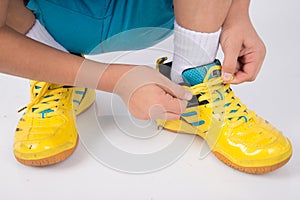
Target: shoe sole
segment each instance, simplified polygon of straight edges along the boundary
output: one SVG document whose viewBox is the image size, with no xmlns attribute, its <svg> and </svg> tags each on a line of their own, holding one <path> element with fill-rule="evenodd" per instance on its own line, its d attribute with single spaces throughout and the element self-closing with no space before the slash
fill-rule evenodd
<svg viewBox="0 0 300 200">
<path fill-rule="evenodd" d="M 51 165 L 56 164 L 63 161 L 72 155 L 72 154 L 75 150 L 78 144 L 79 138 L 78 136 L 76 142 L 76 143 L 74 147 L 70 149 L 64 151 L 55 155 L 45 158 L 34 160 L 27 160 L 19 158 L 15 156 L 16 160 L 21 163 L 25 165 L 30 166 L 40 167 L 47 166 Z"/>
<path fill-rule="evenodd" d="M 212 151 L 213 154 L 222 162 L 228 166 L 237 170 L 243 172 L 251 174 L 263 174 L 271 172 L 285 165 L 290 159 L 292 155 L 292 152 L 291 154 L 288 158 L 276 164 L 268 166 L 252 167 L 246 167 L 236 164 L 231 161 L 226 157 L 220 153 L 216 151 Z M 164 128 L 162 129 L 169 131 L 173 133 L 180 134 L 184 134 L 197 135 L 197 134 L 186 133 L 182 132 L 178 132 L 170 129 Z M 202 137 L 198 135 L 200 137 L 205 141 L 206 140 Z"/>
<path fill-rule="evenodd" d="M 292 155 L 291 155 L 286 159 L 285 160 L 278 163 L 274 165 L 259 167 L 246 167 L 240 166 L 234 163 L 225 157 L 225 156 L 218 152 L 214 152 L 213 150 L 213 154 L 221 161 L 228 166 L 237 170 L 251 174 L 263 174 L 271 172 L 280 168 L 286 164 L 290 159 Z"/>
</svg>

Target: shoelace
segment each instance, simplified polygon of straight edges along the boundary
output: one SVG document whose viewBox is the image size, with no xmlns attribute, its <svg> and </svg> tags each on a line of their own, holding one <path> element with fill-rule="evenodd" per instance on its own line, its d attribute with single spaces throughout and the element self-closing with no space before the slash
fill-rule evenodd
<svg viewBox="0 0 300 200">
<path fill-rule="evenodd" d="M 50 83 L 46 83 L 40 89 L 37 93 L 35 93 L 35 91 L 36 87 L 40 87 L 38 85 L 39 82 L 35 82 L 31 85 L 31 89 L 30 89 L 32 94 L 36 94 L 33 99 L 27 106 L 19 110 L 18 112 L 20 112 L 25 109 L 27 109 L 27 114 L 36 115 L 42 115 L 43 118 L 46 112 L 48 116 L 53 115 L 55 115 L 55 112 L 51 112 L 61 106 L 63 106 L 62 102 L 60 101 L 61 99 L 66 97 L 65 92 L 66 92 L 70 89 L 67 87 L 59 86 L 55 87 L 51 87 L 54 85 Z"/>
<path fill-rule="evenodd" d="M 221 77 L 212 78 L 208 80 L 205 78 L 204 83 L 193 86 L 188 88 L 194 95 L 198 95 L 198 100 L 201 104 L 201 102 L 206 102 L 199 106 L 204 106 L 213 108 L 214 114 L 218 114 L 222 120 L 222 118 L 230 121 L 230 126 L 235 127 L 241 124 L 250 120 L 254 116 L 254 112 L 248 110 L 246 106 L 241 102 L 239 98 L 235 97 L 234 93 L 231 89 L 229 84 L 224 84 Z M 215 66 L 209 69 L 208 74 L 215 70 L 219 70 L 221 66 Z"/>
</svg>

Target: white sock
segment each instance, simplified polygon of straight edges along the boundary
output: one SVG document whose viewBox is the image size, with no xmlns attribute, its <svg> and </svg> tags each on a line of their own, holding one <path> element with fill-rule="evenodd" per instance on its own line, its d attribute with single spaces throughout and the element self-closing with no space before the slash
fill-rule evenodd
<svg viewBox="0 0 300 200">
<path fill-rule="evenodd" d="M 64 47 L 57 42 L 55 40 L 45 28 L 37 19 L 34 25 L 29 31 L 26 35 L 28 37 L 44 44 L 62 51 L 67 52 L 68 52 Z"/>
<path fill-rule="evenodd" d="M 175 20 L 174 27 L 174 53 L 171 74 L 171 78 L 173 82 L 179 83 L 183 81 L 181 74 L 185 69 L 199 66 L 207 64 L 213 62 L 216 57 L 217 52 L 219 45 L 219 40 L 221 29 L 216 32 L 210 33 L 204 33 L 186 29 L 177 24 Z"/>
</svg>

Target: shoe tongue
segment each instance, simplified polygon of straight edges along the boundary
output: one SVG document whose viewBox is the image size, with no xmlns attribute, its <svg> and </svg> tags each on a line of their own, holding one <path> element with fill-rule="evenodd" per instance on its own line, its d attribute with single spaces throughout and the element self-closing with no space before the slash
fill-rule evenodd
<svg viewBox="0 0 300 200">
<path fill-rule="evenodd" d="M 31 96 L 32 100 L 38 96 L 42 91 L 44 87 L 47 87 L 47 90 L 45 91 L 44 92 L 41 97 L 42 99 L 45 98 L 49 98 L 53 96 L 53 94 L 48 94 L 45 92 L 48 91 L 51 89 L 59 88 L 64 86 L 63 86 L 56 84 L 51 84 L 51 86 L 45 82 L 30 81 L 31 87 L 33 87 L 33 93 L 31 93 Z M 43 119 L 44 118 L 46 114 L 54 111 L 53 109 L 49 108 L 42 111 L 39 111 L 39 115 L 40 113 Z M 38 110 L 39 105 L 36 105 L 31 108 L 32 113 L 33 112 L 37 112 L 35 111 Z M 50 104 L 45 102 L 44 102 L 43 104 Z M 53 101 L 59 101 L 59 99 L 55 100 Z M 66 86 L 65 87 L 69 87 L 70 86 Z"/>
<path fill-rule="evenodd" d="M 220 77 L 221 75 L 221 69 L 217 69 L 208 74 L 209 69 L 214 66 L 219 65 L 221 65 L 220 61 L 216 60 L 213 63 L 196 67 L 187 69 L 183 71 L 182 76 L 185 83 L 192 86 L 203 83 L 203 82 L 205 78 L 208 80 L 214 77 Z"/>
</svg>

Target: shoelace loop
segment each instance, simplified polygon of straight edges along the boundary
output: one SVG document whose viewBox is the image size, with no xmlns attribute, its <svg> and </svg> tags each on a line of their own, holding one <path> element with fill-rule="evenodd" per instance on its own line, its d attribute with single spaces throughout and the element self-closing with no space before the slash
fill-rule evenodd
<svg viewBox="0 0 300 200">
<path fill-rule="evenodd" d="M 213 108 L 214 114 L 220 116 L 218 117 L 222 119 L 230 120 L 230 125 L 234 127 L 240 125 L 245 121 L 249 121 L 254 115 L 253 111 L 248 110 L 245 104 L 241 103 L 240 99 L 235 96 L 229 84 L 224 84 L 221 77 L 216 77 L 205 81 L 204 83 L 193 86 L 188 89 L 194 94 L 198 96 L 198 102 L 207 102 L 199 106 L 204 106 Z"/>
<path fill-rule="evenodd" d="M 36 91 L 40 82 L 35 81 L 31 86 L 30 91 L 31 89 L 31 94 L 35 94 L 32 101 L 25 107 L 24 107 L 17 112 L 19 112 L 24 111 L 22 110 L 27 109 L 27 112 L 31 114 L 42 114 L 46 112 L 47 112 L 48 115 L 51 115 L 50 112 L 61 106 L 64 106 L 61 100 L 61 99 L 66 97 L 65 92 L 66 92 L 70 89 L 68 87 L 64 87 L 60 85 L 57 85 L 57 87 L 53 87 L 54 84 L 49 83 L 45 83 L 36 93 L 35 89 Z"/>
</svg>

